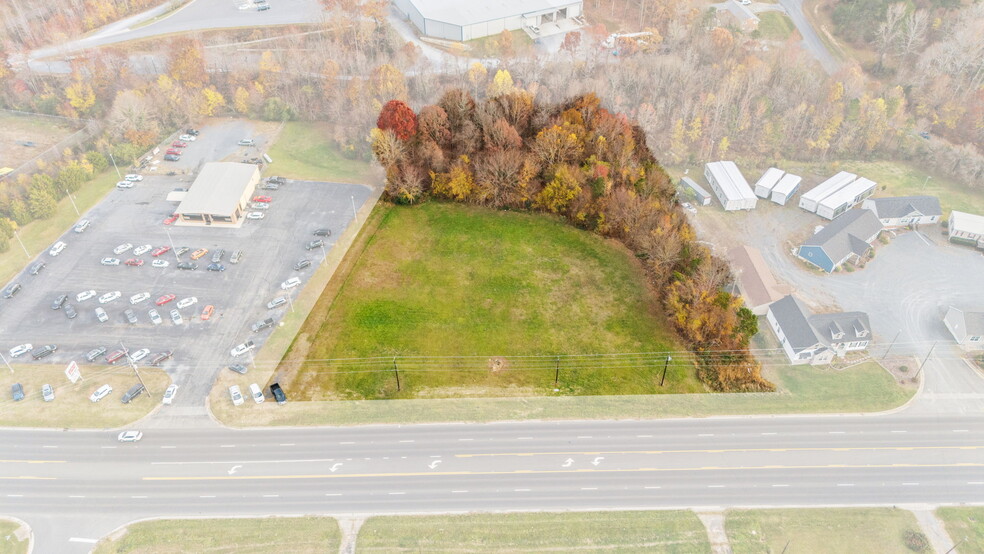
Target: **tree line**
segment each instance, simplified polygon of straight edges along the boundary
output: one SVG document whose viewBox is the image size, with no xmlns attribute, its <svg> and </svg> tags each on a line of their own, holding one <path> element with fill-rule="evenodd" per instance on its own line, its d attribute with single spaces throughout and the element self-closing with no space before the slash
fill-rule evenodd
<svg viewBox="0 0 984 554">
<path fill-rule="evenodd" d="M 639 257 L 671 323 L 697 356 L 699 377 L 714 391 L 762 391 L 774 388 L 760 375 L 760 367 L 748 351 L 749 340 L 757 331 L 757 320 L 738 298 L 723 290 L 730 277 L 727 265 L 699 244 L 677 201 L 674 186 L 646 144 L 645 132 L 624 115 L 606 110 L 597 95 L 587 93 L 556 104 L 539 103 L 530 92 L 513 87 L 479 102 L 464 89 L 449 89 L 436 102 L 417 111 L 398 99 L 385 103 L 371 133 L 373 154 L 386 171 L 386 197 L 397 203 L 415 204 L 431 198 L 503 209 L 537 211 L 562 217 L 574 225 L 620 241 Z"/>
</svg>

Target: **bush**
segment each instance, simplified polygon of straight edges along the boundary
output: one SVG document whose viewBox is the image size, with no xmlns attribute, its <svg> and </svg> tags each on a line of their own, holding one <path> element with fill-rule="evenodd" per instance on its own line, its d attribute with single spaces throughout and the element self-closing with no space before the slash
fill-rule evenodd
<svg viewBox="0 0 984 554">
<path fill-rule="evenodd" d="M 929 543 L 927 537 L 922 533 L 910 530 L 905 531 L 904 541 L 907 548 L 914 552 L 925 552 L 929 547 Z"/>
</svg>

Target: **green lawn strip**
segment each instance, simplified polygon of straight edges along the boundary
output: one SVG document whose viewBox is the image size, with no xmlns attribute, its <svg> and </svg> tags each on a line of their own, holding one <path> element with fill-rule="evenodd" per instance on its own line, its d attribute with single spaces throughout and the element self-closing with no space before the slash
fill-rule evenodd
<svg viewBox="0 0 984 554">
<path fill-rule="evenodd" d="M 913 513 L 906 510 L 883 508 L 858 509 L 784 509 L 762 510 L 730 510 L 726 512 L 725 528 L 733 550 L 737 553 L 764 552 L 794 554 L 840 554 L 848 552 L 863 552 L 867 554 L 914 552 L 906 547 L 906 533 L 922 533 Z M 928 548 L 922 552 L 932 552 Z"/>
<path fill-rule="evenodd" d="M 758 29 L 764 39 L 784 41 L 789 38 L 795 29 L 794 25 L 789 17 L 781 12 L 769 11 L 758 14 L 760 18 Z"/>
<path fill-rule="evenodd" d="M 0 516 L 0 554 L 27 554 L 29 541 L 26 537 L 24 540 L 18 540 L 14 535 L 21 524 L 5 519 Z"/>
<path fill-rule="evenodd" d="M 12 364 L 13 373 L 0 364 L 0 426 L 23 427 L 94 428 L 111 428 L 124 426 L 145 416 L 159 405 L 162 394 L 171 381 L 163 370 L 143 368 L 139 371 L 150 392 L 141 395 L 128 404 L 122 404 L 119 399 L 130 387 L 138 382 L 132 370 L 128 367 L 81 365 L 82 380 L 73 385 L 64 375 L 66 365 L 22 365 Z M 110 384 L 114 392 L 96 404 L 89 400 L 90 394 L 104 384 Z M 11 388 L 12 383 L 19 383 L 24 387 L 25 399 L 18 402 L 12 401 Z M 42 385 L 48 383 L 54 388 L 55 400 L 51 402 L 44 402 L 41 396 Z"/>
<path fill-rule="evenodd" d="M 15 237 L 11 238 L 9 251 L 0 254 L 0 283 L 6 283 L 25 267 L 30 261 L 46 250 L 66 231 L 72 227 L 82 216 L 77 215 L 69 199 L 64 197 L 58 202 L 56 212 L 51 218 L 31 222 L 19 229 L 18 234 L 30 254 L 29 259 Z M 115 170 L 110 169 L 86 183 L 74 194 L 75 204 L 83 215 L 103 198 L 115 185 L 118 180 Z"/>
<path fill-rule="evenodd" d="M 235 552 L 239 554 L 263 554 L 271 552 L 288 552 L 292 554 L 338 552 L 341 535 L 336 519 L 324 517 L 279 518 L 196 519 L 170 519 L 140 522 L 128 526 L 125 533 L 118 538 L 102 540 L 92 551 L 96 554 L 182 554 L 192 552 Z"/>
<path fill-rule="evenodd" d="M 984 507 L 941 507 L 935 513 L 944 523 L 948 534 L 954 543 L 959 543 L 958 551 L 963 552 L 984 552 Z"/>
<path fill-rule="evenodd" d="M 388 213 L 324 320 L 309 321 L 302 332 L 315 337 L 298 377 L 313 398 L 363 398 L 536 395 L 554 390 L 555 362 L 528 356 L 684 351 L 662 318 L 636 259 L 613 243 L 545 216 L 479 209 L 450 204 L 430 203 L 416 207 L 396 207 Z M 624 364 L 614 359 L 600 359 L 589 368 L 561 367 L 559 389 L 568 394 L 635 394 L 702 391 L 685 354 L 670 367 L 666 386 L 661 391 L 656 378 L 662 363 Z M 381 359 L 376 363 L 344 361 L 397 355 L 435 357 L 424 360 L 403 359 L 401 392 L 397 392 L 390 358 Z M 502 367 L 494 367 L 488 356 L 502 356 Z"/>
<path fill-rule="evenodd" d="M 367 162 L 345 158 L 332 143 L 328 129 L 324 124 L 305 122 L 287 122 L 282 129 L 276 142 L 267 152 L 273 161 L 264 171 L 264 175 L 278 175 L 293 179 L 353 183 L 367 183 L 373 180 L 373 166 Z"/>
<path fill-rule="evenodd" d="M 356 552 L 626 552 L 705 553 L 711 551 L 704 526 L 692 511 L 613 511 L 607 512 L 525 513 L 387 517 L 371 517 L 361 527 L 356 544 Z"/>
</svg>

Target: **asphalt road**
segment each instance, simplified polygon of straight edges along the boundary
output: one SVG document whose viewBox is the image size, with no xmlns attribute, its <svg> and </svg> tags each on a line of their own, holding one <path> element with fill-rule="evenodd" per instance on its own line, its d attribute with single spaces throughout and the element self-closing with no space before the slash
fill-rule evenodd
<svg viewBox="0 0 984 554">
<path fill-rule="evenodd" d="M 813 28 L 803 12 L 803 0 L 779 0 L 779 4 L 783 7 L 802 37 L 804 48 L 814 56 L 828 74 L 834 74 L 840 67 L 840 63 L 829 51 L 824 43 Z"/>
<path fill-rule="evenodd" d="M 222 430 L 154 430 L 138 444 L 119 444 L 110 432 L 0 431 L 4 454 L 0 462 L 0 512 L 24 519 L 35 530 L 36 552 L 86 551 L 98 537 L 131 520 L 153 516 L 204 516 L 284 514 L 356 514 L 515 510 L 666 508 L 753 506 L 883 505 L 981 503 L 984 493 L 984 417 L 980 414 L 929 417 L 920 415 L 738 418 L 694 420 L 501 423 L 477 425 L 386 426 L 336 429 Z"/>
</svg>

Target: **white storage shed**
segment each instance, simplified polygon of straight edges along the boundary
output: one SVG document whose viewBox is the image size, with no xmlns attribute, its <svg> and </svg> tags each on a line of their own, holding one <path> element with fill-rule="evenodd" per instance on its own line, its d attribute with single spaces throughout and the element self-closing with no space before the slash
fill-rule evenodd
<svg viewBox="0 0 984 554">
<path fill-rule="evenodd" d="M 710 205 L 711 201 L 711 196 L 704 188 L 699 186 L 694 180 L 686 176 L 681 179 L 681 184 L 684 188 L 689 189 L 693 193 L 698 204 L 703 206 Z"/>
<path fill-rule="evenodd" d="M 816 213 L 821 217 L 832 220 L 838 216 L 862 202 L 874 193 L 876 187 L 876 183 L 863 177 L 858 178 L 858 179 L 823 199 L 819 203 Z"/>
<path fill-rule="evenodd" d="M 726 211 L 743 210 L 750 210 L 756 207 L 757 198 L 746 180 L 733 161 L 708 162 L 705 166 L 705 177 Z"/>
<path fill-rule="evenodd" d="M 801 196 L 799 204 L 799 207 L 812 213 L 816 212 L 820 201 L 854 181 L 857 177 L 855 174 L 844 171 L 842 171 L 823 182 Z"/>
<path fill-rule="evenodd" d="M 780 205 L 785 205 L 788 200 L 796 193 L 802 180 L 801 176 L 786 173 L 775 186 L 772 191 L 771 200 Z"/>
<path fill-rule="evenodd" d="M 773 167 L 766 170 L 764 173 L 756 183 L 754 189 L 755 195 L 761 198 L 769 198 L 773 189 L 784 175 L 784 172 L 777 168 Z"/>
<path fill-rule="evenodd" d="M 583 0 L 490 0 L 475 2 L 456 0 L 393 0 L 393 5 L 425 36 L 455 41 L 465 41 L 499 34 L 504 30 L 513 31 L 576 18 L 583 15 Z"/>
</svg>

